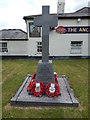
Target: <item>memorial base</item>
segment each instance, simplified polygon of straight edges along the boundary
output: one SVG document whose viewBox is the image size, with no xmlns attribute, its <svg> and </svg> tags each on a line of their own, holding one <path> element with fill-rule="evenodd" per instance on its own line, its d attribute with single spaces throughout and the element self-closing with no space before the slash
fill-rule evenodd
<svg viewBox="0 0 90 120">
<path fill-rule="evenodd" d="M 39 80 L 40 81 L 44 83 L 45 85 L 49 82 L 54 82 L 55 84 L 54 72 L 53 71 L 52 62 L 50 59 L 49 62 L 42 62 L 42 61 L 41 59 L 38 63 L 37 71 L 36 74 L 35 81 Z"/>
<path fill-rule="evenodd" d="M 62 76 L 58 77 L 58 82 L 60 89 L 60 93 L 58 97 L 54 98 L 50 98 L 45 95 L 44 95 L 41 97 L 36 97 L 32 95 L 28 95 L 27 88 L 28 84 L 30 83 L 31 77 L 30 75 L 28 76 L 27 77 L 19 89 L 16 94 L 11 100 L 11 105 L 31 106 L 62 106 L 67 107 L 65 106 L 70 107 L 78 107 L 78 103 L 79 104 L 77 100 L 75 98 L 70 88 L 67 80 L 65 76 Z"/>
</svg>

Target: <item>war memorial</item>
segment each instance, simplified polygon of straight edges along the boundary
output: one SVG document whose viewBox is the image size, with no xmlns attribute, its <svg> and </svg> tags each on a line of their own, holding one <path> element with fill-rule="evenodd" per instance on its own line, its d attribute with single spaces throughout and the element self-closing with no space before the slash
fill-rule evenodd
<svg viewBox="0 0 90 120">
<path fill-rule="evenodd" d="M 67 79 L 65 75 L 59 76 L 58 77 L 56 71 L 54 72 L 51 59 L 50 61 L 49 58 L 49 31 L 50 27 L 56 27 L 58 24 L 58 17 L 55 15 L 51 16 L 49 13 L 50 6 L 42 6 L 42 16 L 38 16 L 34 18 L 34 25 L 42 27 L 42 61 L 41 59 L 38 63 L 36 72 L 33 73 L 33 75 L 28 74 L 25 80 L 19 89 L 16 93 L 14 97 L 12 97 L 11 101 L 11 105 L 19 105 L 42 106 L 69 106 L 78 107 L 78 102 L 74 96 L 70 87 L 68 83 Z"/>
</svg>

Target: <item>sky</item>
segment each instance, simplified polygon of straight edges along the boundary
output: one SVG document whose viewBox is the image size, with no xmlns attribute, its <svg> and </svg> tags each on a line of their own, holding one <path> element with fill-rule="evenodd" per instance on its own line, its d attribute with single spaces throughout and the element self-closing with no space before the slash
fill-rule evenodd
<svg viewBox="0 0 90 120">
<path fill-rule="evenodd" d="M 25 31 L 26 31 L 26 24 L 24 20 L 23 19 L 24 16 L 39 14 L 43 13 L 42 12 L 42 5 L 50 5 L 50 13 L 57 13 L 57 0 L 0 0 L 0 30 L 5 29 L 21 29 Z M 65 13 L 75 12 L 77 10 L 83 7 L 87 7 L 90 0 L 65 0 Z"/>
</svg>

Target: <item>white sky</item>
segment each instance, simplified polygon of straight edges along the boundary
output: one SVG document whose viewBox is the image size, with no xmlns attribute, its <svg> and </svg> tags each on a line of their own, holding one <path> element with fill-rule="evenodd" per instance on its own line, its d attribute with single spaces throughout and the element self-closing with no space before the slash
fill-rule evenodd
<svg viewBox="0 0 90 120">
<path fill-rule="evenodd" d="M 42 5 L 50 5 L 50 13 L 57 13 L 57 0 L 0 0 L 0 30 L 3 29 L 21 29 L 26 31 L 26 25 L 24 19 L 23 21 L 23 16 L 38 14 L 41 14 L 42 12 Z M 65 0 L 65 12 L 73 12 L 83 7 L 89 6 L 88 5 L 88 3 L 90 0 Z"/>
</svg>

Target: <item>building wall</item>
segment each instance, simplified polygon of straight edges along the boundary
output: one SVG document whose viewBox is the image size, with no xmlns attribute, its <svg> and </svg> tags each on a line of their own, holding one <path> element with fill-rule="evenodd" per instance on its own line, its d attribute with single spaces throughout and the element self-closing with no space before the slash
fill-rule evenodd
<svg viewBox="0 0 90 120">
<path fill-rule="evenodd" d="M 50 31 L 49 38 L 49 55 L 52 56 L 88 56 L 88 34 L 84 33 L 86 34 L 61 34 L 57 33 L 54 29 L 53 31 Z M 42 41 L 42 37 L 35 38 L 31 37 L 29 37 L 29 22 L 34 22 L 32 21 L 27 21 L 26 25 L 27 25 L 28 40 L 26 41 L 18 41 L 20 40 L 14 41 L 4 41 L 7 42 L 8 52 L 6 53 L 2 53 L 3 56 L 30 56 L 30 57 L 33 56 L 40 56 L 43 54 L 37 53 L 37 42 L 41 42 Z M 58 26 L 62 26 L 67 27 L 74 26 L 72 27 L 76 26 L 78 27 L 81 26 L 88 26 L 88 20 L 86 19 L 81 19 L 81 21 L 80 22 L 76 21 L 79 19 L 62 19 L 58 21 Z M 82 51 L 81 54 L 72 54 L 70 53 L 71 49 L 71 41 L 83 41 L 82 47 Z"/>
<path fill-rule="evenodd" d="M 23 56 L 27 55 L 28 51 L 27 47 L 28 49 L 27 45 L 27 41 L 20 41 L 16 40 L 18 41 L 4 41 L 2 42 L 7 42 L 7 44 L 8 52 L 4 53 L 2 53 L 3 56 L 7 56 L 5 55 L 10 56 Z"/>
<path fill-rule="evenodd" d="M 37 42 L 42 41 L 41 37 L 39 38 L 33 38 L 29 39 L 28 44 L 28 56 L 41 56 L 41 54 L 38 54 L 37 51 Z"/>
<path fill-rule="evenodd" d="M 83 35 L 81 34 L 61 34 L 55 33 L 54 31 L 50 33 L 50 46 L 49 50 L 50 52 L 50 56 L 88 56 L 88 34 Z M 70 54 L 71 48 L 71 41 L 83 41 L 82 49 L 82 53 L 80 54 Z"/>
<path fill-rule="evenodd" d="M 61 34 L 57 33 L 54 29 L 53 31 L 50 31 L 49 38 L 49 55 L 52 56 L 88 56 L 88 34 Z M 41 56 L 41 54 L 38 54 L 37 51 L 37 42 L 42 41 L 41 37 L 39 38 L 35 38 L 29 37 L 29 30 L 28 25 L 30 21 L 27 22 L 28 37 L 29 41 L 28 42 L 28 55 L 31 56 Z M 74 26 L 72 27 L 76 26 L 78 27 L 81 26 L 88 26 L 88 20 L 86 19 L 81 19 L 81 21 L 80 22 L 76 21 L 79 19 L 62 19 L 58 21 L 58 26 L 65 26 L 63 27 L 68 26 L 66 27 Z M 83 41 L 82 49 L 82 53 L 80 54 L 70 54 L 71 46 L 71 41 Z"/>
<path fill-rule="evenodd" d="M 76 19 L 62 19 L 58 21 L 58 25 L 61 26 L 88 26 L 88 19 L 86 19 L 82 18 L 80 22 L 78 22 L 78 18 L 74 18 Z"/>
</svg>

